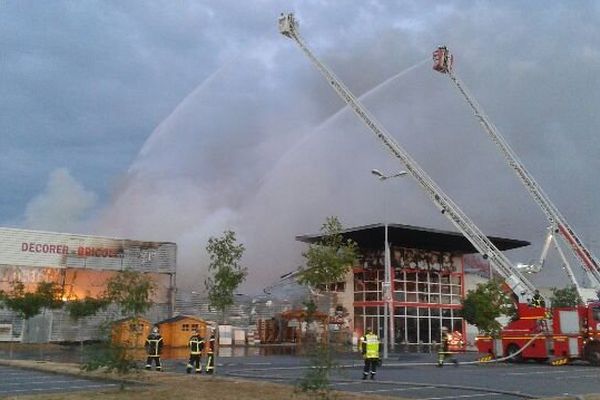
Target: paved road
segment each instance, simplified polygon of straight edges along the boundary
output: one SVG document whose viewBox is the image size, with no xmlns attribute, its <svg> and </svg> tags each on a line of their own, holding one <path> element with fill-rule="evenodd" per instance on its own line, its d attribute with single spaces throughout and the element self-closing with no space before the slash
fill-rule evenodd
<svg viewBox="0 0 600 400">
<path fill-rule="evenodd" d="M 438 369 L 434 364 L 435 355 L 401 355 L 399 359 L 387 361 L 378 372 L 376 381 L 361 381 L 360 359 L 353 360 L 356 366 L 352 367 L 352 360 L 341 360 L 340 364 L 347 367 L 333 378 L 333 386 L 340 390 L 365 393 L 376 393 L 420 400 L 481 399 L 509 400 L 592 393 L 600 393 L 600 368 L 579 364 L 558 367 L 536 364 L 510 364 L 504 363 L 482 364 L 468 364 L 474 359 L 474 355 L 463 356 L 459 367 L 447 366 Z M 301 359 L 289 357 L 264 357 L 259 360 L 243 359 L 223 361 L 218 373 L 225 375 L 271 380 L 288 383 L 296 382 L 308 368 Z"/>
<path fill-rule="evenodd" d="M 49 393 L 63 393 L 80 390 L 103 389 L 119 386 L 111 382 L 90 380 L 66 375 L 61 375 L 30 370 L 26 370 L 3 366 L 0 366 L 0 396 L 10 396 L 30 394 Z"/>
</svg>

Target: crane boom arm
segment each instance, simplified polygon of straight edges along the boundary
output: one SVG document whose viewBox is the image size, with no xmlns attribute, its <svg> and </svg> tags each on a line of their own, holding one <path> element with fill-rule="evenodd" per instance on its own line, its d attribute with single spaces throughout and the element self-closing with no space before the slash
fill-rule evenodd
<svg viewBox="0 0 600 400">
<path fill-rule="evenodd" d="M 292 14 L 282 14 L 278 21 L 280 33 L 289 38 L 294 40 L 336 92 L 350 107 L 353 111 L 367 126 L 376 137 L 380 139 L 389 151 L 403 162 L 406 168 L 432 200 L 434 204 L 471 243 L 484 257 L 489 259 L 490 263 L 505 280 L 508 285 L 517 296 L 520 302 L 524 302 L 533 295 L 535 288 L 512 264 L 507 258 L 478 228 L 441 189 L 412 158 L 391 136 L 350 91 L 324 64 L 320 62 L 303 41 L 297 30 L 297 23 Z"/>
<path fill-rule="evenodd" d="M 564 217 L 524 166 L 497 128 L 490 121 L 480 106 L 453 70 L 453 58 L 446 47 L 441 46 L 433 53 L 434 64 L 433 68 L 437 71 L 447 75 L 455 85 L 473 111 L 475 116 L 491 139 L 498 147 L 509 165 L 515 172 L 532 197 L 542 210 L 549 221 L 551 229 L 558 233 L 587 272 L 596 287 L 600 287 L 600 264 L 597 259 L 583 243 L 575 232 L 569 225 Z"/>
</svg>

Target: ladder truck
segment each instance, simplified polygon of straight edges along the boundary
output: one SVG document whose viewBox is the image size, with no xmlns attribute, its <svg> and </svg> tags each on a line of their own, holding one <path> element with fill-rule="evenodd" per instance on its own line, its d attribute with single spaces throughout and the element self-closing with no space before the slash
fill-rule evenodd
<svg viewBox="0 0 600 400">
<path fill-rule="evenodd" d="M 592 298 L 597 299 L 596 291 L 600 289 L 600 264 L 598 260 L 586 246 L 575 232 L 569 225 L 564 217 L 528 171 L 496 127 L 490 121 L 480 106 L 456 74 L 453 68 L 453 56 L 446 46 L 440 46 L 433 53 L 433 69 L 449 77 L 471 108 L 475 116 L 491 139 L 497 146 L 510 167 L 514 170 L 521 182 L 545 214 L 549 222 L 548 232 L 538 265 L 531 266 L 534 272 L 541 269 L 550 243 L 553 243 L 561 258 L 568 276 L 575 286 L 582 299 L 587 300 Z M 579 286 L 568 261 L 555 237 L 557 233 L 564 241 L 589 277 L 593 289 L 584 289 Z"/>
<path fill-rule="evenodd" d="M 280 33 L 295 42 L 341 98 L 395 157 L 397 157 L 430 198 L 436 207 L 469 241 L 503 278 L 506 284 L 516 297 L 518 302 L 518 319 L 510 323 L 504 330 L 518 336 L 514 337 L 506 336 L 507 340 L 490 340 L 489 353 L 499 357 L 505 354 L 517 354 L 524 358 L 547 359 L 552 355 L 562 354 L 571 358 L 580 358 L 585 339 L 594 345 L 588 347 L 588 358 L 596 360 L 600 364 L 600 303 L 595 307 L 565 310 L 564 315 L 557 310 L 558 315 L 553 321 L 554 332 L 546 324 L 546 309 L 542 307 L 530 307 L 527 302 L 534 296 L 536 289 L 508 259 L 479 229 L 411 157 L 370 113 L 350 91 L 312 52 L 304 42 L 298 31 L 298 24 L 292 13 L 282 14 L 277 21 Z M 582 325 L 590 326 L 583 340 L 581 332 Z M 577 348 L 573 349 L 572 342 L 573 337 L 578 341 Z M 540 329 L 546 329 L 548 333 L 540 336 Z M 598 341 L 588 340 L 597 336 Z"/>
<path fill-rule="evenodd" d="M 448 76 L 460 92 L 486 132 L 499 149 L 508 164 L 515 172 L 529 193 L 545 214 L 549 224 L 548 231 L 539 262 L 530 268 L 535 272 L 539 271 L 542 267 L 551 242 L 559 253 L 571 282 L 575 285 L 581 298 L 589 302 L 584 305 L 554 309 L 549 313 L 551 324 L 540 319 L 539 331 L 547 330 L 550 345 L 546 345 L 548 354 L 557 357 L 554 362 L 559 365 L 574 359 L 582 358 L 596 365 L 600 365 L 600 304 L 597 297 L 597 291 L 600 287 L 600 266 L 598 260 L 583 243 L 520 160 L 499 131 L 490 121 L 477 102 L 453 70 L 453 56 L 446 46 L 440 46 L 433 53 L 433 69 Z M 519 336 L 518 331 L 513 329 L 517 324 L 511 323 L 500 332 L 500 338 L 495 340 L 489 337 L 479 337 L 477 344 L 479 351 L 501 357 L 505 348 L 508 354 L 516 354 L 520 348 L 526 344 L 529 336 Z M 557 233 L 578 260 L 591 281 L 593 288 L 582 288 L 578 283 L 560 245 L 556 239 Z M 534 342 L 530 349 L 524 351 L 517 358 L 546 359 L 543 343 L 537 346 L 543 350 L 536 350 Z"/>
</svg>

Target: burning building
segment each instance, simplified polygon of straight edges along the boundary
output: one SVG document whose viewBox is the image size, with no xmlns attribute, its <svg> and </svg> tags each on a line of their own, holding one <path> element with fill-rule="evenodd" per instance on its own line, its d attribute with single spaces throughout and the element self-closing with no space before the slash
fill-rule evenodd
<svg viewBox="0 0 600 400">
<path fill-rule="evenodd" d="M 154 242 L 61 233 L 5 228 L 0 228 L 0 289 L 10 291 L 12 282 L 21 281 L 28 290 L 34 290 L 39 282 L 54 282 L 60 286 L 64 301 L 100 296 L 105 290 L 106 281 L 119 271 L 129 269 L 149 274 L 156 287 L 152 300 L 154 305 L 147 315 L 148 320 L 157 321 L 173 316 L 176 270 L 176 244 L 168 242 Z M 102 334 L 100 325 L 114 317 L 118 310 L 108 309 L 77 324 L 71 320 L 64 310 L 48 310 L 24 322 L 10 311 L 2 309 L 0 313 L 0 341 L 45 342 L 56 342 L 98 339 Z"/>
<path fill-rule="evenodd" d="M 336 307 L 348 311 L 351 328 L 355 340 L 363 334 L 370 327 L 382 337 L 389 337 L 390 347 L 416 348 L 440 342 L 441 326 L 473 337 L 459 313 L 466 289 L 472 286 L 469 274 L 465 273 L 465 256 L 476 253 L 475 249 L 465 237 L 459 233 L 398 224 L 375 224 L 343 230 L 342 234 L 345 239 L 351 239 L 359 245 L 360 261 L 347 276 L 345 282 L 338 282 L 329 288 L 337 296 Z M 491 241 L 501 250 L 509 250 L 529 245 L 529 242 L 513 239 L 490 237 Z M 295 239 L 308 243 L 317 243 L 323 235 L 301 235 Z M 389 251 L 389 279 L 386 283 L 386 261 L 385 248 Z M 384 335 L 387 318 L 388 335 Z"/>
</svg>

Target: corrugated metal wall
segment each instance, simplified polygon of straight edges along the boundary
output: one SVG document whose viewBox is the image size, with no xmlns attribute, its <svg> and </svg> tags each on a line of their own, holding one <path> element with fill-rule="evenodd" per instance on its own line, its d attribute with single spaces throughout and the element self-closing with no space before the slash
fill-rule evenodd
<svg viewBox="0 0 600 400">
<path fill-rule="evenodd" d="M 177 244 L 168 242 L 153 242 L 59 233 L 5 228 L 0 228 L 0 283 L 4 288 L 15 280 L 21 281 L 29 287 L 41 281 L 62 283 L 65 289 L 65 294 L 73 294 L 80 298 L 86 295 L 96 296 L 103 291 L 104 281 L 116 271 L 126 269 L 152 273 L 158 288 L 154 297 L 155 305 L 143 316 L 154 323 L 170 317 L 174 309 L 173 288 L 170 287 L 176 268 Z M 116 307 L 112 307 L 93 316 L 85 318 L 80 321 L 73 321 L 65 310 L 48 310 L 26 322 L 9 310 L 0 309 L 0 324 L 10 325 L 12 329 L 12 340 L 32 343 L 47 342 L 66 342 L 84 340 L 98 340 L 107 336 L 109 322 L 122 317 Z"/>
<path fill-rule="evenodd" d="M 56 268 L 75 267 L 106 270 L 119 270 L 127 268 L 143 271 L 165 273 L 174 273 L 176 266 L 176 244 L 168 242 L 153 242 L 59 233 L 15 229 L 9 228 L 0 228 L 0 265 Z"/>
</svg>

